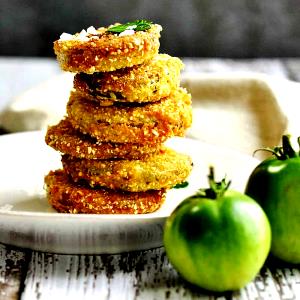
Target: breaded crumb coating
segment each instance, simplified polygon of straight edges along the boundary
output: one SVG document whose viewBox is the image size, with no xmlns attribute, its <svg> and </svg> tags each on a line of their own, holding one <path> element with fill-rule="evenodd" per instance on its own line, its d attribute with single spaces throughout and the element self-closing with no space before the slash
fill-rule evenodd
<svg viewBox="0 0 300 300">
<path fill-rule="evenodd" d="M 52 207 L 60 213 L 83 214 L 144 214 L 153 212 L 160 208 L 166 198 L 166 191 L 188 180 L 193 164 L 191 158 L 168 147 L 163 143 L 169 138 L 175 136 L 184 136 L 186 129 L 190 127 L 192 122 L 191 96 L 184 88 L 180 87 L 180 73 L 183 68 L 183 63 L 179 58 L 159 53 L 161 26 L 143 19 L 122 24 L 118 23 L 106 27 L 94 28 L 93 26 L 74 34 L 63 33 L 54 43 L 54 51 L 62 70 L 76 73 L 74 77 L 73 86 L 66 108 L 66 116 L 58 124 L 48 127 L 45 138 L 46 144 L 62 154 L 62 169 L 51 171 L 44 177 L 47 198 Z"/>
<path fill-rule="evenodd" d="M 99 104 L 104 106 L 111 105 L 116 101 L 125 102 L 155 102 L 170 95 L 171 91 L 178 89 L 180 81 L 180 72 L 184 65 L 179 58 L 173 57 L 166 54 L 159 54 L 150 61 L 141 65 L 109 72 L 95 73 L 91 75 L 83 73 L 76 74 L 74 78 L 74 87 L 77 91 L 82 93 L 83 97 L 93 100 L 99 101 Z"/>
<path fill-rule="evenodd" d="M 77 158 L 96 159 L 112 159 L 116 158 L 127 159 L 139 159 L 160 152 L 165 147 L 161 144 L 142 144 L 124 143 L 122 144 L 118 143 L 100 142 L 96 139 L 80 132 L 72 127 L 68 119 L 63 119 L 58 124 L 48 128 L 45 138 L 46 143 L 53 148 L 61 153 L 70 155 Z"/>
<path fill-rule="evenodd" d="M 169 97 L 157 102 L 145 104 L 115 104 L 112 106 L 103 107 L 92 101 L 87 100 L 83 98 L 76 92 L 71 93 L 67 108 L 68 117 L 73 127 L 78 128 L 81 132 L 86 133 L 96 138 L 100 141 L 108 141 L 118 143 L 156 143 L 164 141 L 169 137 L 174 136 L 183 136 L 187 128 L 191 125 L 192 119 L 191 96 L 187 93 L 185 89 L 180 88 L 174 91 Z"/>
<path fill-rule="evenodd" d="M 120 34 L 108 32 L 106 28 L 102 27 L 97 29 L 91 27 L 73 35 L 65 33 L 61 35 L 60 39 L 54 42 L 54 50 L 61 68 L 65 71 L 90 73 L 99 72 L 105 72 L 141 64 L 152 59 L 158 53 L 160 33 L 162 27 L 157 24 L 152 24 L 149 30 L 143 31 L 130 31 L 130 34 Z"/>
<path fill-rule="evenodd" d="M 165 199 L 165 190 L 152 190 L 144 192 L 135 193 L 99 188 L 92 189 L 82 184 L 74 184 L 65 173 L 63 170 L 55 170 L 45 176 L 45 182 L 47 193 L 49 203 L 60 213 L 68 213 L 77 214 L 81 213 L 92 214 L 142 214 L 154 212 L 161 206 Z"/>
<path fill-rule="evenodd" d="M 68 156 L 63 156 L 62 161 L 63 167 L 66 173 L 70 175 L 75 182 L 83 180 L 89 183 L 90 187 L 101 186 L 112 189 L 116 189 L 134 192 L 140 192 L 154 189 L 159 190 L 163 188 L 171 188 L 177 184 L 186 180 L 192 169 L 192 163 L 191 158 L 187 155 L 179 153 L 167 147 L 165 151 L 141 160 L 96 160 L 78 159 Z"/>
</svg>

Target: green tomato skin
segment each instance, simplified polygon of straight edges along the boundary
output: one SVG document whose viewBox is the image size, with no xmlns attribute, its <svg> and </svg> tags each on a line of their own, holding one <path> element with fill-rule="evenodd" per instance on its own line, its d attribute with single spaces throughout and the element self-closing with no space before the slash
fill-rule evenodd
<svg viewBox="0 0 300 300">
<path fill-rule="evenodd" d="M 270 249 L 271 239 L 271 231 L 267 217 L 259 205 L 249 197 L 237 192 L 229 190 L 221 198 L 214 200 L 203 198 L 188 198 L 182 202 L 166 221 L 164 233 L 164 244 L 168 258 L 177 271 L 188 281 L 205 289 L 219 292 L 240 289 L 255 277 L 265 261 Z"/>
<path fill-rule="evenodd" d="M 300 263 L 300 158 L 293 158 L 286 160 L 278 160 L 274 158 L 266 160 L 256 167 L 249 179 L 246 189 L 246 193 L 258 202 L 262 207 L 267 215 L 271 225 L 272 235 L 272 240 L 271 251 L 273 255 L 287 262 L 298 264 Z"/>
</svg>

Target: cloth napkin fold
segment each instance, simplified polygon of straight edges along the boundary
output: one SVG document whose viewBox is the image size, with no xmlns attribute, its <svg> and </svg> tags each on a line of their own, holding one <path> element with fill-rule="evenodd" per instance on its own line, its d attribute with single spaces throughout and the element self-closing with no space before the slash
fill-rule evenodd
<svg viewBox="0 0 300 300">
<path fill-rule="evenodd" d="M 0 127 L 9 132 L 27 131 L 45 129 L 49 125 L 54 124 L 64 117 L 67 103 L 73 84 L 73 78 L 74 74 L 70 73 L 63 73 L 26 91 L 12 100 L 4 110 L 0 112 Z"/>
<path fill-rule="evenodd" d="M 187 137 L 200 140 L 206 143 L 224 147 L 233 148 L 251 156 L 254 150 L 263 147 L 272 147 L 281 143 L 282 133 L 289 133 L 298 138 L 300 125 L 299 116 L 299 105 L 300 83 L 284 79 L 260 74 L 243 73 L 245 74 L 227 73 L 223 74 L 187 73 L 182 76 L 181 85 L 186 88 L 192 94 L 193 116 L 193 124 L 186 134 Z M 73 84 L 73 73 L 63 73 L 27 91 L 13 100 L 10 104 L 0 115 L 0 127 L 10 132 L 46 129 L 48 125 L 57 124 L 66 114 L 66 107 Z M 267 154 L 259 153 L 256 157 L 262 158 Z"/>
</svg>

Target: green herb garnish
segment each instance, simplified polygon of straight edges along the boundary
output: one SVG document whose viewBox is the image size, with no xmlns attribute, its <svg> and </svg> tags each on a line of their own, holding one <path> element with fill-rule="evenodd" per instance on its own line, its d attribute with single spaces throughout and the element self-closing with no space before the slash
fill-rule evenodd
<svg viewBox="0 0 300 300">
<path fill-rule="evenodd" d="M 117 25 L 109 28 L 108 27 L 107 31 L 113 33 L 121 33 L 125 31 L 125 30 L 144 31 L 150 29 L 152 23 L 151 21 L 143 20 L 137 20 L 135 21 L 126 23 L 126 24 Z"/>
<path fill-rule="evenodd" d="M 183 182 L 178 184 L 177 184 L 172 188 L 178 189 L 187 187 L 187 186 L 190 184 L 186 181 Z"/>
</svg>

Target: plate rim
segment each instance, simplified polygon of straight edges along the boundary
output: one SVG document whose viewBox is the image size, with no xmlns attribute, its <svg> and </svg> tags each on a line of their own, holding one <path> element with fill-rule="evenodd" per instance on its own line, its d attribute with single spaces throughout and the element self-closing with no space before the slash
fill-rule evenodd
<svg viewBox="0 0 300 300">
<path fill-rule="evenodd" d="M 168 202 L 161 212 L 157 211 L 148 214 L 79 214 L 59 213 L 55 211 L 37 211 L 23 210 L 15 210 L 5 209 L 5 205 L 11 203 L 3 201 L 3 208 L 0 212 L 0 242 L 22 248 L 46 252 L 64 254 L 113 254 L 131 251 L 145 250 L 163 246 L 163 230 L 165 222 L 176 206 L 198 188 L 198 172 L 204 173 L 201 168 L 200 163 L 207 165 L 207 161 L 201 160 L 201 156 L 196 156 L 201 145 L 207 145 L 204 149 L 205 156 L 208 150 L 219 151 L 220 147 L 206 143 L 203 141 L 186 137 L 175 137 L 174 147 L 183 152 L 187 149 L 187 154 L 194 155 L 193 160 L 196 166 L 195 171 L 191 177 L 190 190 L 181 189 L 182 193 L 176 194 L 175 203 Z M 41 147 L 43 141 L 44 130 L 22 132 L 0 135 L 0 145 L 11 139 L 20 138 L 20 144 L 29 138 L 34 142 L 38 139 L 36 147 Z M 254 165 L 253 157 L 232 148 L 226 148 L 225 157 L 231 158 L 234 153 L 238 153 L 241 160 L 245 159 L 245 164 Z M 183 139 L 198 146 L 190 148 L 180 148 Z M 44 192 L 40 195 L 40 187 L 35 194 L 44 201 L 48 201 Z M 10 191 L 15 191 L 13 183 L 3 190 L 2 195 Z M 43 173 L 52 158 L 42 166 Z M 35 144 L 31 143 L 25 151 L 29 151 Z M 172 201 L 172 193 L 166 201 Z M 52 152 L 58 152 L 48 147 Z M 14 139 L 9 143 L 15 143 Z M 55 166 L 49 166 L 50 170 Z M 7 182 L 10 183 L 10 175 Z M 203 184 L 199 182 L 199 188 Z M 16 185 L 16 192 L 18 189 L 18 185 Z M 12 202 L 15 197 L 12 195 Z M 37 169 L 38 174 L 41 169 Z"/>
<path fill-rule="evenodd" d="M 80 219 L 84 221 L 94 219 L 106 221 L 112 220 L 117 221 L 131 220 L 133 219 L 137 221 L 140 220 L 159 220 L 167 218 L 171 212 L 169 214 L 155 215 L 155 212 L 151 213 L 143 214 L 76 214 L 53 212 L 46 212 L 24 211 L 15 211 L 7 209 L 0 209 L 0 217 L 6 217 L 10 216 L 15 217 L 21 217 L 25 218 L 36 217 L 52 219 L 55 218 L 71 220 Z M 47 131 L 44 129 L 38 130 L 19 132 L 11 133 L 0 135 L 0 143 L 2 143 L 4 139 L 14 139 L 19 136 L 23 136 L 28 135 L 34 137 L 34 136 L 43 137 Z M 259 160 L 237 150 L 233 148 L 222 147 L 233 153 L 235 152 L 242 156 L 256 160 L 259 162 Z M 176 140 L 182 139 L 187 140 L 192 143 L 200 143 L 203 141 L 187 137 L 175 137 Z M 214 148 L 219 148 L 215 145 L 204 143 L 208 146 Z M 68 216 L 68 218 L 64 217 Z"/>
<path fill-rule="evenodd" d="M 144 214 L 77 214 L 53 212 L 46 212 L 24 211 L 14 211 L 10 210 L 0 209 L 0 217 L 6 217 L 10 216 L 13 217 L 28 218 L 35 217 L 46 218 L 50 219 L 57 218 L 61 219 L 60 221 L 68 220 L 66 222 L 70 220 L 77 219 L 88 221 L 92 219 L 96 219 L 100 221 L 111 221 L 115 222 L 118 221 L 131 220 L 133 219 L 137 221 L 142 220 L 155 220 L 159 221 L 167 218 L 169 216 L 167 214 L 159 215 L 152 215 L 156 212 Z M 46 132 L 45 128 L 40 130 L 35 130 L 20 132 L 7 133 L 0 136 L 0 144 L 6 139 L 14 139 L 20 136 L 26 136 L 24 135 L 34 136 L 36 135 L 40 137 L 45 136 Z M 184 136 L 183 139 L 187 139 L 194 142 L 199 142 L 195 139 L 189 138 Z M 68 218 L 64 217 L 68 216 Z M 176 137 L 181 138 L 182 137 Z"/>
</svg>

